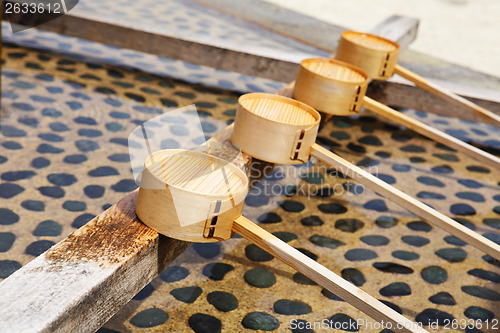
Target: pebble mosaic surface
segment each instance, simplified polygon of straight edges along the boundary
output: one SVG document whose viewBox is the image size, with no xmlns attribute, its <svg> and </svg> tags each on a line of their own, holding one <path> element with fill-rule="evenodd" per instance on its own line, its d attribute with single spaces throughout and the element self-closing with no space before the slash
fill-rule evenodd
<svg viewBox="0 0 500 333">
<path fill-rule="evenodd" d="M 127 135 L 137 126 L 156 115 L 176 107 L 195 103 L 209 125 L 212 119 L 230 123 L 234 117 L 238 94 L 110 66 L 69 60 L 54 54 L 4 44 L 2 51 L 2 110 L 0 148 L 0 278 L 5 278 L 135 188 L 128 158 Z M 456 238 L 417 218 L 405 210 L 345 178 L 343 174 L 316 163 L 310 163 L 298 182 L 272 198 L 254 193 L 247 199 L 245 212 L 269 231 L 411 319 L 420 322 L 438 322 L 442 331 L 447 320 L 500 320 L 500 263 Z M 327 319 L 339 323 L 369 318 L 348 304 L 247 241 L 237 238 L 222 243 L 193 245 L 149 284 L 101 328 L 100 332 L 149 331 L 185 332 L 237 332 L 241 331 L 318 332 L 323 330 L 294 329 L 289 323 L 313 323 Z M 500 244 L 500 172 L 481 165 L 463 155 L 364 112 L 361 117 L 332 119 L 321 131 L 319 142 L 381 178 Z M 410 110 L 412 115 L 498 154 L 500 150 L 499 132 L 494 128 Z M 269 176 L 268 183 L 284 181 L 279 170 Z M 350 331 L 369 332 L 378 331 L 365 326 L 352 325 Z M 483 325 L 482 329 L 467 329 L 466 332 L 494 332 Z M 214 134 L 220 128 L 208 126 Z"/>
</svg>

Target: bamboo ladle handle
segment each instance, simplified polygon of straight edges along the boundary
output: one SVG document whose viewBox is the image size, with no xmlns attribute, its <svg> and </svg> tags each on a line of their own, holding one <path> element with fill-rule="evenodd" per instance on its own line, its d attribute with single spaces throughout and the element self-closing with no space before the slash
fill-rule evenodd
<svg viewBox="0 0 500 333">
<path fill-rule="evenodd" d="M 368 109 L 388 119 L 396 122 L 422 135 L 432 139 L 458 151 L 459 151 L 478 161 L 493 167 L 500 169 L 500 158 L 497 157 L 484 151 L 466 143 L 450 135 L 440 131 L 432 127 L 410 117 L 370 98 L 365 96 L 363 99 L 363 106 Z"/>
<path fill-rule="evenodd" d="M 497 259 L 500 260 L 500 246 L 492 241 L 467 228 L 445 215 L 435 210 L 416 199 L 386 183 L 369 173 L 317 144 L 314 144 L 311 148 L 311 155 L 337 169 L 343 173 L 392 201 L 435 225 L 440 228 L 457 237 Z"/>
<path fill-rule="evenodd" d="M 394 72 L 409 81 L 413 82 L 416 86 L 441 98 L 459 107 L 465 108 L 473 111 L 484 121 L 493 125 L 500 126 L 500 116 L 475 104 L 470 101 L 443 88 L 427 80 L 415 73 L 399 65 L 396 65 Z"/>
<path fill-rule="evenodd" d="M 258 226 L 244 217 L 241 216 L 234 221 L 233 230 L 240 235 L 311 279 L 326 289 L 332 292 L 374 319 L 380 322 L 391 322 L 393 330 L 403 332 L 428 332 L 420 326 L 416 324 L 363 291 L 353 285 L 322 265 Z"/>
</svg>

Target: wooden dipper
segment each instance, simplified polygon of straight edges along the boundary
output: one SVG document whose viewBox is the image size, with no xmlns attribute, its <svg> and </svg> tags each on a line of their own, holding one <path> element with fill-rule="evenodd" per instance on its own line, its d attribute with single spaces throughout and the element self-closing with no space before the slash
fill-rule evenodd
<svg viewBox="0 0 500 333">
<path fill-rule="evenodd" d="M 296 164 L 298 160 L 294 158 L 294 149 L 300 148 L 300 163 L 309 160 L 307 153 L 340 171 L 347 176 L 356 180 L 392 201 L 442 229 L 500 260 L 500 246 L 492 241 L 472 231 L 445 215 L 388 184 L 371 174 L 315 143 L 317 132 L 317 123 L 321 120 L 316 117 L 307 118 L 304 114 L 317 115 L 316 111 L 309 106 L 286 97 L 276 95 L 259 93 L 250 93 L 240 97 L 231 141 L 240 148 L 243 152 L 268 162 L 291 164 Z M 296 122 L 290 124 L 288 119 L 303 119 L 306 124 L 298 131 L 306 133 L 306 128 L 313 128 L 306 140 L 297 142 L 297 138 L 304 137 L 291 129 L 301 125 Z M 294 117 L 289 113 L 291 109 L 302 114 Z M 301 88 L 301 81 L 297 80 L 295 89 Z M 335 85 L 330 89 L 323 89 L 320 91 L 335 91 Z M 332 61 L 337 66 L 339 61 L 324 59 L 328 62 Z M 272 131 L 272 126 L 276 126 L 276 130 Z M 332 86 L 329 81 L 322 81 Z M 315 92 L 310 90 L 308 96 Z M 365 96 L 362 100 L 369 99 Z M 318 100 L 315 96 L 312 100 Z"/>
<path fill-rule="evenodd" d="M 245 173 L 234 165 L 218 158 L 207 154 L 186 150 L 172 149 L 159 151 L 152 154 L 146 159 L 143 172 L 137 201 L 136 210 L 138 217 L 146 224 L 160 233 L 174 238 L 192 242 L 214 242 L 231 238 L 233 221 L 242 214 L 243 203 L 248 190 L 248 179 Z"/>
<path fill-rule="evenodd" d="M 417 86 L 424 90 L 444 99 L 457 106 L 477 113 L 483 121 L 500 127 L 500 116 L 473 103 L 468 100 L 449 91 L 427 80 L 415 73 L 397 64 L 399 49 L 399 45 L 394 42 L 376 35 L 351 31 L 344 31 L 341 36 L 337 50 L 335 55 L 335 59 L 344 61 L 358 67 L 368 74 L 371 79 L 384 80 L 390 78 L 395 73 L 412 82 Z"/>
<path fill-rule="evenodd" d="M 422 328 L 328 269 L 242 216 L 242 208 L 248 185 L 248 178 L 239 168 L 221 159 L 199 152 L 172 149 L 155 152 L 146 159 L 136 205 L 136 213 L 143 222 L 160 233 L 180 240 L 199 242 L 215 242 L 230 238 L 236 232 L 250 241 L 310 278 L 318 284 L 342 298 L 370 316 L 380 321 L 391 322 L 395 327 L 399 324 L 404 332 L 426 332 Z"/>
<path fill-rule="evenodd" d="M 365 95 L 369 77 L 364 71 L 350 64 L 341 61 L 324 58 L 313 58 L 302 61 L 298 72 L 293 93 L 294 98 L 305 103 L 322 112 L 334 115 L 351 115 L 359 112 L 362 106 L 384 117 L 458 151 L 462 152 L 478 161 L 494 167 L 500 169 L 500 158 L 486 152 L 414 119 L 388 107 L 370 98 Z M 394 68 L 391 64 L 388 69 Z"/>
</svg>

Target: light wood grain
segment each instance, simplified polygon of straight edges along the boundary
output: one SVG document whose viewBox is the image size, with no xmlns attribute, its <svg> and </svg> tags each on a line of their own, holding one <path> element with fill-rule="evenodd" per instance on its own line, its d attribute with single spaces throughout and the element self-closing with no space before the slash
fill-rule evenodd
<svg viewBox="0 0 500 333">
<path fill-rule="evenodd" d="M 396 66 L 400 49 L 399 45 L 393 41 L 371 34 L 352 31 L 344 31 L 340 38 L 339 45 L 335 54 L 335 59 L 346 62 L 360 68 L 372 79 L 388 79 L 393 75 L 395 66 Z"/>
<path fill-rule="evenodd" d="M 299 100 L 328 115 L 352 115 L 357 113 L 361 110 L 362 104 L 362 98 L 365 94 L 368 86 L 369 80 L 368 76 L 358 68 L 349 64 L 336 60 L 324 58 L 311 58 L 302 61 L 297 75 L 293 95 L 295 99 Z"/>
<path fill-rule="evenodd" d="M 390 200 L 403 207 L 427 221 L 457 237 L 497 259 L 500 260 L 500 245 L 497 244 L 469 229 L 445 215 L 433 209 L 425 204 L 388 184 L 376 177 L 317 144 L 312 146 L 311 153 L 312 156 L 324 162 L 340 171 L 349 177 L 358 181 L 364 185 Z"/>
<path fill-rule="evenodd" d="M 500 158 L 497 157 L 484 151 L 466 143 L 452 136 L 438 130 L 417 120 L 390 108 L 370 98 L 365 96 L 363 100 L 363 106 L 368 109 L 384 117 L 408 128 L 420 134 L 432 139 L 469 156 L 478 162 L 500 169 Z"/>
<path fill-rule="evenodd" d="M 234 231 L 282 261 L 308 277 L 320 285 L 346 301 L 379 322 L 392 323 L 394 331 L 405 332 L 428 332 L 421 327 L 345 280 L 325 267 L 256 225 L 243 216 L 238 218 L 234 222 Z M 394 329 L 397 327 L 402 327 L 402 329 Z"/>
<path fill-rule="evenodd" d="M 250 93 L 240 97 L 234 124 L 234 129 L 230 140 L 244 152 L 254 157 L 268 162 L 284 164 L 299 164 L 309 161 L 309 147 L 315 142 L 321 117 L 317 111 L 303 103 L 283 96 L 259 93 Z"/>
<path fill-rule="evenodd" d="M 452 104 L 465 109 L 476 114 L 478 118 L 485 122 L 493 125 L 500 126 L 500 116 L 484 108 L 479 106 L 464 98 L 455 94 L 448 90 L 438 85 L 399 65 L 396 65 L 394 73 L 399 75 L 412 82 L 418 87 L 438 97 L 442 98 Z"/>
<path fill-rule="evenodd" d="M 139 218 L 147 225 L 163 235 L 184 241 L 205 243 L 222 241 L 232 237 L 232 224 L 234 219 L 241 215 L 244 201 L 247 193 L 249 180 L 243 171 L 231 163 L 210 154 L 194 151 L 188 151 L 180 149 L 168 149 L 155 152 L 146 159 L 142 176 L 136 207 L 136 212 Z"/>
</svg>

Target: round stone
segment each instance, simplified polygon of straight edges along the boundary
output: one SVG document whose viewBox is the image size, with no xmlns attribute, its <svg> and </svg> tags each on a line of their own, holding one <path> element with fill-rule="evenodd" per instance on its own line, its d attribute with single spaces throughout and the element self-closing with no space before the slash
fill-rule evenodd
<svg viewBox="0 0 500 333">
<path fill-rule="evenodd" d="M 256 330 L 271 331 L 279 328 L 279 321 L 273 316 L 269 314 L 262 312 L 253 312 L 246 315 L 242 321 L 242 325 L 247 329 Z"/>
<path fill-rule="evenodd" d="M 446 270 L 438 266 L 429 266 L 421 270 L 421 277 L 427 282 L 431 284 L 439 284 L 443 283 L 447 280 L 448 276 Z"/>
<path fill-rule="evenodd" d="M 307 304 L 303 302 L 296 300 L 280 299 L 274 303 L 273 307 L 275 312 L 279 314 L 286 315 L 301 315 L 310 313 L 312 311 L 311 307 Z"/>
<path fill-rule="evenodd" d="M 244 274 L 244 280 L 250 285 L 259 288 L 266 288 L 270 287 L 276 283 L 276 278 L 274 274 L 265 269 L 261 268 L 255 268 L 248 271 Z"/>
<path fill-rule="evenodd" d="M 164 270 L 159 275 L 161 279 L 165 282 L 169 283 L 182 280 L 183 279 L 189 275 L 189 270 L 183 267 L 179 266 L 169 266 Z"/>
<path fill-rule="evenodd" d="M 193 303 L 201 294 L 203 292 L 201 288 L 197 286 L 188 286 L 190 287 L 186 287 L 174 289 L 170 291 L 170 294 L 176 299 L 182 302 L 187 303 Z"/>
<path fill-rule="evenodd" d="M 200 313 L 196 313 L 189 318 L 188 323 L 192 330 L 196 333 L 217 333 L 221 332 L 222 328 L 222 324 L 220 320 L 212 316 Z"/>
<path fill-rule="evenodd" d="M 228 312 L 233 310 L 238 307 L 238 301 L 236 297 L 232 294 L 227 292 L 221 291 L 215 291 L 207 294 L 207 301 L 211 304 L 218 310 L 224 312 Z"/>
<path fill-rule="evenodd" d="M 131 324 L 137 327 L 142 328 L 146 328 L 153 327 L 161 325 L 166 322 L 169 318 L 168 314 L 164 311 L 158 308 L 151 308 L 142 311 L 136 314 L 130 321 Z"/>
</svg>

